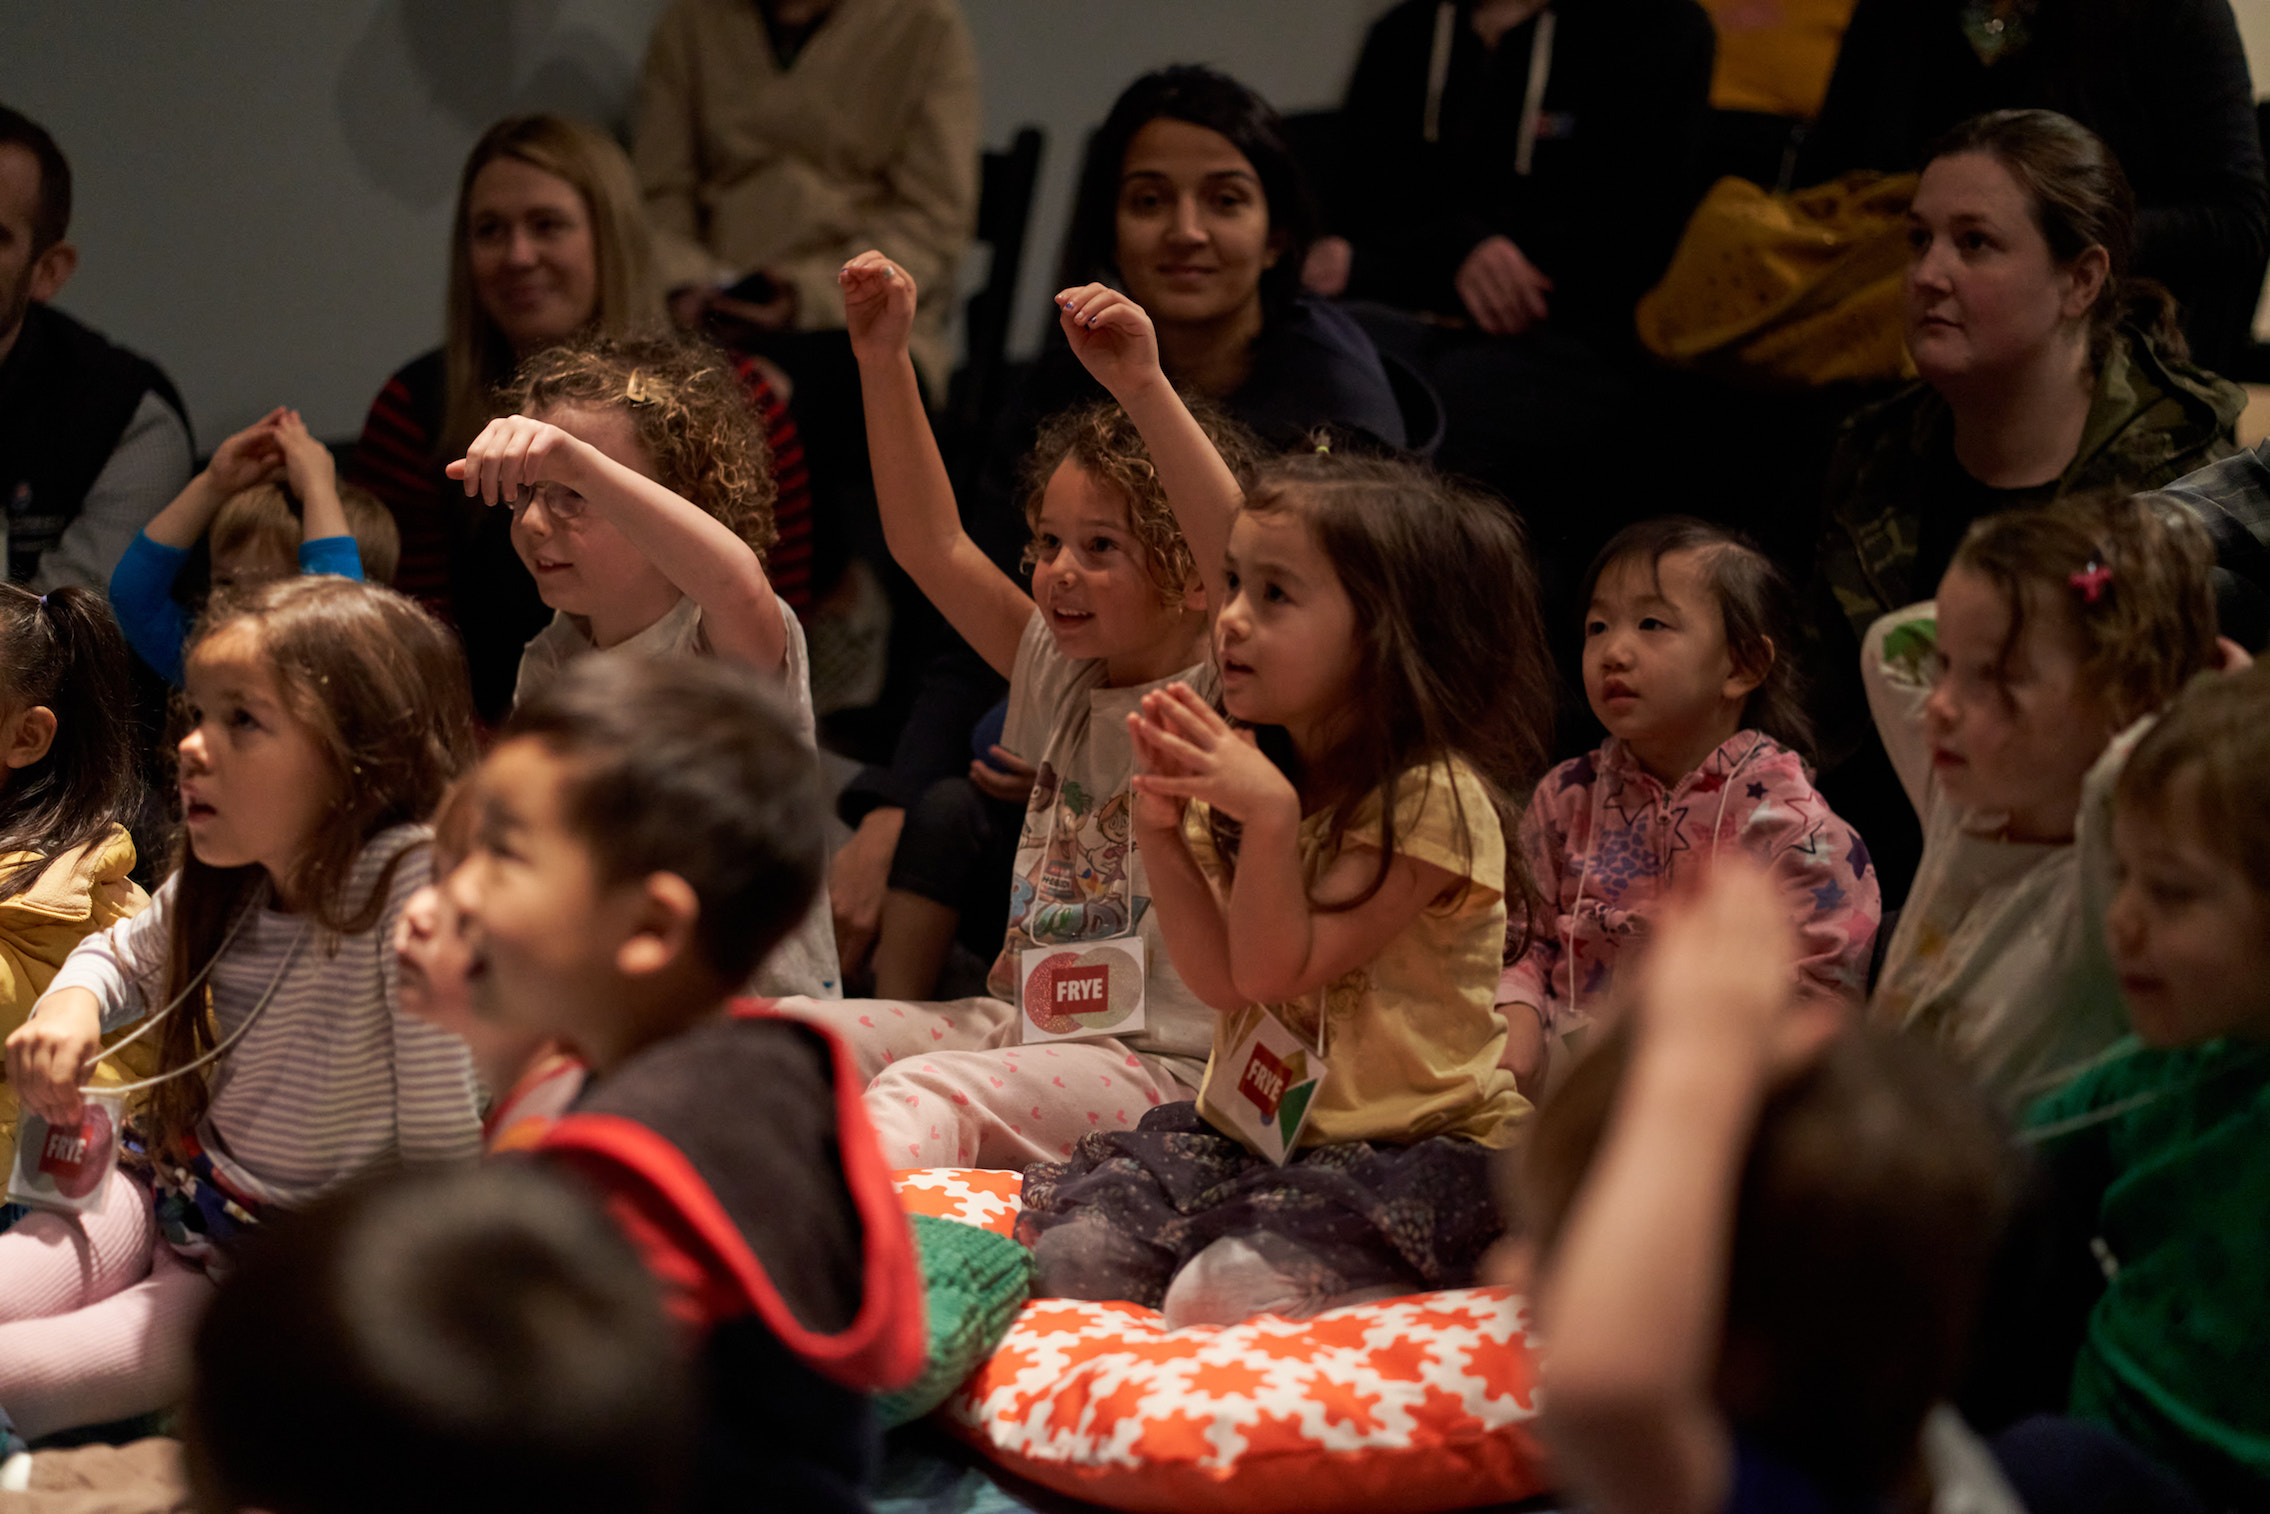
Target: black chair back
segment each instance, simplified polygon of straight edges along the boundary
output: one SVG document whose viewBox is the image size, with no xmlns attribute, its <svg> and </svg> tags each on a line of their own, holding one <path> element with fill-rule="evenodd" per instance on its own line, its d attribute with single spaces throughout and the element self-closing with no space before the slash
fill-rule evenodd
<svg viewBox="0 0 2270 1514">
<path fill-rule="evenodd" d="M 992 250 L 987 282 L 970 298 L 965 308 L 965 356 L 950 386 L 946 418 L 952 435 L 964 445 L 977 446 L 1005 398 L 1007 374 L 1006 349 L 1044 143 L 1044 132 L 1030 124 L 1018 130 L 1006 151 L 984 152 L 976 237 Z"/>
</svg>

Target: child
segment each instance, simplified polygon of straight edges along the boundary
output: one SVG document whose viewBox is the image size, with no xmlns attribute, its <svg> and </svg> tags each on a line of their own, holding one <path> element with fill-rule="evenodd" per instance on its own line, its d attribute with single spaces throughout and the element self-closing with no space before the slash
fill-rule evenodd
<svg viewBox="0 0 2270 1514">
<path fill-rule="evenodd" d="M 294 1209 L 365 1171 L 471 1159 L 479 1148 L 474 1084 L 463 1044 L 398 1012 L 389 941 L 404 900 L 427 879 L 425 816 L 472 751 L 473 729 L 462 659 L 446 630 L 394 592 L 328 576 L 276 580 L 210 613 L 188 651 L 187 684 L 192 728 L 179 745 L 187 854 L 144 913 L 80 944 L 6 1049 L 9 1078 L 27 1111 L 78 1129 L 84 1083 L 105 1032 L 150 1017 L 165 1077 L 150 1088 L 97 1207 L 79 1218 L 35 1213 L 0 1238 L 0 1406 L 26 1435 L 144 1412 L 171 1400 L 181 1387 L 189 1324 L 210 1290 L 205 1268 L 268 1208 Z"/>
<path fill-rule="evenodd" d="M 1882 740 L 1925 827 L 1925 852 L 1884 961 L 1870 1013 L 1880 1023 L 1931 1037 L 2010 1109 L 2059 1086 L 2122 1033 L 2121 1004 L 2098 921 L 2083 903 L 2094 886 L 2084 866 L 2119 757 L 2090 773 L 2118 731 L 2159 707 L 2191 676 L 2217 662 L 2211 543 L 2194 516 L 2144 499 L 2094 494 L 1988 516 L 1971 526 L 1940 585 L 1938 600 L 1878 620 L 1866 637 L 1862 671 Z"/>
<path fill-rule="evenodd" d="M 1827 1001 L 1797 992 L 1797 941 L 1781 890 L 1746 857 L 1729 854 L 1697 899 L 1660 909 L 1651 951 L 1626 986 L 1632 1013 L 1596 1053 L 1579 1062 L 1532 1127 L 1521 1164 L 1521 1217 L 1552 1367 L 1545 1428 L 1569 1490 L 1602 1514 L 1715 1514 L 1721 1510 L 1928 1509 L 1915 1495 L 1965 1470 L 1992 1500 L 1936 1506 L 2016 1511 L 2017 1506 L 1952 1414 L 1925 1418 L 1952 1386 L 2012 1189 L 2001 1133 L 1984 1103 L 1928 1049 L 1872 1032 L 1834 1037 L 1843 1019 Z"/>
<path fill-rule="evenodd" d="M 469 976 L 475 949 L 462 916 L 437 880 L 412 893 L 397 922 L 393 942 L 399 1001 L 405 1011 L 459 1037 L 467 1044 L 477 1077 L 492 1097 L 483 1121 L 483 1148 L 489 1153 L 530 1147 L 579 1094 L 587 1076 L 585 1064 L 550 1036 L 493 1024 L 473 1013 Z M 433 816 L 432 876 L 445 880 L 471 849 L 476 818 L 470 777 L 454 782 Z"/>
<path fill-rule="evenodd" d="M 512 543 L 556 617 L 523 652 L 515 702 L 528 698 L 571 662 L 596 650 L 641 655 L 714 655 L 752 670 L 789 704 L 807 747 L 815 737 L 804 636 L 794 614 L 765 578 L 764 553 L 776 537 L 770 509 L 776 492 L 764 438 L 720 355 L 709 349 L 663 340 L 594 338 L 547 349 L 525 360 L 502 401 L 512 413 L 490 424 L 446 471 L 471 496 L 512 509 Z M 820 907 L 761 965 L 754 991 L 839 997 L 838 968 L 830 914 Z"/>
<path fill-rule="evenodd" d="M 137 853 L 122 824 L 133 813 L 141 790 L 134 765 L 121 759 L 131 744 L 126 649 L 114 621 L 96 594 L 70 586 L 41 597 L 8 585 L 0 588 L 0 1036 L 18 1029 L 78 941 L 139 913 L 149 900 L 129 877 Z M 18 1100 L 11 1084 L 0 1080 L 0 1173 L 13 1161 Z M 121 1079 L 105 1067 L 100 1076 L 115 1085 Z M 0 1229 L 10 1216 L 0 1207 Z"/>
<path fill-rule="evenodd" d="M 1509 1144 L 1529 1107 L 1500 1063 L 1507 1027 L 1494 1005 L 1510 891 L 1527 907 L 1526 872 L 1504 847 L 1505 796 L 1541 765 L 1552 702 L 1531 570 L 1518 529 L 1501 505 L 1449 487 L 1414 465 L 1313 453 L 1266 467 L 1246 499 L 1159 372 L 1148 319 L 1124 295 L 1095 285 L 1062 295 L 1076 352 L 1144 430 L 1206 581 L 1228 725 L 1194 690 L 1176 684 L 1148 695 L 1129 723 L 1139 764 L 1132 831 L 1149 867 L 1166 942 L 1187 982 L 1218 1017 L 1199 1098 L 1146 1113 L 1135 1131 L 1085 1137 L 1070 1162 L 1031 1169 L 1018 1234 L 1034 1247 L 1039 1292 L 1163 1304 L 1169 1325 L 1231 1322 L 1265 1309 L 1298 1316 L 1358 1298 L 1464 1283 L 1497 1224 L 1481 1193 L 1489 1148 Z"/>
<path fill-rule="evenodd" d="M 620 1234 L 573 1185 L 533 1165 L 501 1163 L 359 1184 L 260 1236 L 196 1330 L 193 1383 L 184 1426 L 187 1466 L 200 1509 L 219 1514 L 257 1508 L 279 1514 L 525 1509 L 637 1513 L 681 1508 L 696 1393 L 649 1276 Z"/>
<path fill-rule="evenodd" d="M 136 536 L 111 576 L 110 595 L 129 643 L 144 662 L 178 689 L 182 681 L 182 650 L 190 618 L 172 598 L 173 585 L 196 542 L 210 533 L 212 586 L 216 589 L 247 589 L 296 571 L 387 581 L 400 550 L 391 516 L 365 490 L 338 488 L 331 452 L 310 434 L 296 411 L 279 408 L 252 426 L 224 440 L 205 469 Z M 289 491 L 275 487 L 280 474 Z"/>
<path fill-rule="evenodd" d="M 2112 832 L 2120 881 L 2105 926 L 2134 1036 L 2026 1117 L 2048 1169 L 2078 1191 L 2085 1226 L 2070 1238 L 2069 1258 L 2092 1299 L 2070 1376 L 2071 1413 L 2101 1422 L 2176 1471 L 2219 1508 L 2270 1504 L 2270 1397 L 2263 1392 L 2258 1345 L 2270 1335 L 2270 1251 L 2263 1239 L 2270 1208 L 2270 836 L 2262 774 L 2270 770 L 2270 670 L 2251 671 L 2194 682 L 2137 744 L 2118 778 Z"/>
<path fill-rule="evenodd" d="M 1033 461 L 1026 509 L 1034 530 L 1032 593 L 995 567 L 963 530 L 906 349 L 917 292 L 905 271 L 878 253 L 861 254 L 842 271 L 848 323 L 861 368 L 870 450 L 887 539 L 895 557 L 976 652 L 1012 682 L 1004 746 L 1037 770 L 1016 850 L 1006 937 L 987 984 L 992 997 L 937 1006 L 855 1003 L 829 1018 L 877 1075 L 867 1105 L 893 1167 L 976 1165 L 1015 1168 L 1068 1155 L 1081 1135 L 1104 1124 L 1126 1129 L 1151 1106 L 1195 1093 L 1214 1017 L 1192 992 L 1160 936 L 1145 866 L 1128 844 L 1133 755 L 1123 722 L 1149 690 L 1187 682 L 1211 700 L 1219 685 L 1206 651 L 1209 566 L 1177 530 L 1164 474 L 1126 414 L 1111 405 L 1077 410 L 1048 427 Z M 1130 936 L 1143 943 L 1144 1027 L 1140 1033 L 1019 1047 L 1024 953 L 1032 947 Z M 1230 458 L 1242 463 L 1250 446 L 1224 420 L 1195 423 Z"/>
<path fill-rule="evenodd" d="M 757 962 L 810 907 L 824 852 L 814 763 L 782 711 L 746 680 L 708 660 L 588 658 L 521 704 L 477 776 L 474 845 L 446 886 L 476 943 L 470 974 L 475 1012 L 506 1030 L 557 1037 L 590 1062 L 592 1082 L 539 1148 L 589 1181 L 662 1280 L 670 1310 L 696 1340 L 708 1402 L 694 1508 L 731 1507 L 757 1500 L 795 1509 L 855 1509 L 879 1447 L 866 1392 L 901 1385 L 919 1367 L 926 1340 L 909 1228 L 862 1113 L 851 1058 L 823 1031 L 734 996 Z"/>
<path fill-rule="evenodd" d="M 1531 932 L 1527 951 L 1509 961 L 1497 995 L 1509 1024 L 1508 1063 L 1527 1089 L 1543 1081 L 1548 1045 L 1585 1024 L 1584 1002 L 1602 1003 L 1624 945 L 1645 935 L 1653 909 L 1689 859 L 1708 861 L 1728 842 L 1767 863 L 1781 881 L 1804 941 L 1799 978 L 1810 991 L 1856 1004 L 1860 1001 L 1882 906 L 1865 845 L 1814 790 L 1802 754 L 1810 738 L 1784 618 L 1788 588 L 1765 554 L 1727 530 L 1675 515 L 1628 526 L 1606 545 L 1587 574 L 1583 674 L 1587 701 L 1610 738 L 1592 754 L 1561 764 L 1536 787 L 1522 830 L 1529 869 L 1552 894 L 1550 928 Z"/>
</svg>

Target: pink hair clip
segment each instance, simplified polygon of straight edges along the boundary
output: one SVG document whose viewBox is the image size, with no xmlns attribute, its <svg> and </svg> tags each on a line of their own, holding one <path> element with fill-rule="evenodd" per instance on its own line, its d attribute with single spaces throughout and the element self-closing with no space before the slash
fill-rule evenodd
<svg viewBox="0 0 2270 1514">
<path fill-rule="evenodd" d="M 2113 583 L 2112 567 L 2093 557 L 2083 568 L 2069 574 L 2068 583 L 2080 593 L 2087 605 L 2094 607 Z"/>
</svg>

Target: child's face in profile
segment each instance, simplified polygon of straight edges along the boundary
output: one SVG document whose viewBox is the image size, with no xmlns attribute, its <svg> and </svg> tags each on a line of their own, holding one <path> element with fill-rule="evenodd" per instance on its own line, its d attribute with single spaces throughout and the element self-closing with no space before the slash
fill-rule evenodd
<svg viewBox="0 0 2270 1514">
<path fill-rule="evenodd" d="M 2112 714 L 2086 682 L 2076 632 L 2047 593 L 2029 596 L 2022 635 L 2004 659 L 2012 617 L 2000 586 L 1966 567 L 1955 566 L 1942 579 L 1937 598 L 1938 675 L 1923 712 L 1935 778 L 1956 805 L 1976 812 L 2007 815 L 2010 834 L 2018 840 L 2059 841 L 2071 838 L 2084 776 L 2114 732 Z"/>
<path fill-rule="evenodd" d="M 2194 775 L 2181 775 L 2157 806 L 2121 805 L 2114 816 L 2113 837 L 2120 882 L 2106 918 L 2107 936 L 2133 1029 L 2146 1044 L 2163 1048 L 2194 1045 L 2230 1034 L 2270 1040 L 2270 912 L 2244 872 L 2201 834 Z"/>
<path fill-rule="evenodd" d="M 263 866 L 280 892 L 287 890 L 308 847 L 331 814 L 338 785 L 319 736 L 295 715 L 253 623 L 241 621 L 218 629 L 194 645 L 185 670 L 186 695 L 193 726 L 179 743 L 179 779 L 185 831 L 197 860 L 214 867 Z"/>
<path fill-rule="evenodd" d="M 1698 550 L 1671 551 L 1654 561 L 1637 554 L 1612 561 L 1601 573 L 1587 609 L 1582 659 L 1584 686 L 1591 709 L 1610 734 L 1623 740 L 1651 765 L 1659 756 L 1680 767 L 1704 757 L 1737 731 L 1744 702 L 1759 680 L 1737 668 L 1727 643 L 1724 616 Z"/>
<path fill-rule="evenodd" d="M 642 624 L 660 616 L 678 597 L 678 590 L 601 512 L 588 506 L 581 496 L 558 485 L 544 485 L 525 504 L 513 505 L 511 536 L 515 550 L 531 574 L 546 605 L 573 615 L 616 619 L 651 604 L 659 607 Z M 625 409 L 560 407 L 533 417 L 551 423 L 643 477 L 654 477 L 654 467 Z"/>
<path fill-rule="evenodd" d="M 1339 577 L 1299 508 L 1281 508 L 1261 512 L 1241 511 L 1233 524 L 1227 548 L 1227 601 L 1214 626 L 1225 708 L 1231 716 L 1251 724 L 1284 726 L 1299 750 L 1309 752 L 1322 742 L 1324 732 L 1342 718 L 1357 666 L 1355 610 Z"/>
<path fill-rule="evenodd" d="M 461 859 L 445 855 L 436 847 L 435 882 L 416 890 L 405 904 L 394 934 L 398 997 L 403 1010 L 461 1038 L 467 1044 L 483 1086 L 497 1095 L 509 1090 L 549 1039 L 546 1034 L 493 1024 L 474 1012 L 469 977 L 475 949 L 464 919 L 447 894 L 445 880 Z"/>
<path fill-rule="evenodd" d="M 1146 571 L 1130 523 L 1128 499 L 1068 458 L 1049 480 L 1035 527 L 1036 555 L 1031 586 L 1036 607 L 1065 657 L 1106 661 L 1113 685 L 1132 686 L 1171 676 L 1201 656 L 1201 594 L 1172 609 Z"/>
<path fill-rule="evenodd" d="M 465 975 L 473 1015 L 499 1029 L 560 1038 L 595 1062 L 605 1062 L 618 1034 L 609 1011 L 617 1007 L 617 950 L 636 929 L 637 889 L 611 884 L 601 876 L 592 850 L 566 817 L 568 765 L 537 740 L 522 737 L 504 742 L 485 760 L 474 779 L 475 827 L 465 859 L 445 881 L 446 900 L 460 915 L 471 945 Z"/>
</svg>

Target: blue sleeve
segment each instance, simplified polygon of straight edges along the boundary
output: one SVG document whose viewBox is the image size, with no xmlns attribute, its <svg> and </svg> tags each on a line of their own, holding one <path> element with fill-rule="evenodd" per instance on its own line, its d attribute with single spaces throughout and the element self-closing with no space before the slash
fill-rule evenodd
<svg viewBox="0 0 2270 1514">
<path fill-rule="evenodd" d="M 302 542 L 298 554 L 300 570 L 304 574 L 333 575 L 360 581 L 364 578 L 356 539 L 351 535 L 339 535 Z"/>
<path fill-rule="evenodd" d="M 157 543 L 139 531 L 118 561 L 109 581 L 109 598 L 128 644 L 148 665 L 177 689 L 183 682 L 182 650 L 187 628 L 187 615 L 171 597 L 172 588 L 189 551 Z"/>
</svg>

